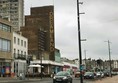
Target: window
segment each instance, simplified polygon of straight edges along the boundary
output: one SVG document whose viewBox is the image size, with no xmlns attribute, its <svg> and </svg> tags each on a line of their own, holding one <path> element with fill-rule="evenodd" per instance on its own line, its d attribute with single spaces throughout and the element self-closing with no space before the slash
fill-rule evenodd
<svg viewBox="0 0 118 83">
<path fill-rule="evenodd" d="M 10 51 L 10 46 L 11 48 L 10 44 L 10 43 L 11 42 L 7 41 L 7 49 L 9 53 Z"/>
<path fill-rule="evenodd" d="M 5 40 L 4 39 L 2 43 L 3 45 L 3 51 L 7 51 L 7 41 Z"/>
<path fill-rule="evenodd" d="M 21 51 L 21 55 L 23 55 L 23 51 Z"/>
<path fill-rule="evenodd" d="M 26 52 L 24 52 L 24 55 L 26 55 Z"/>
<path fill-rule="evenodd" d="M 7 32 L 11 32 L 11 26 L 10 26 L 0 23 L 0 29 Z"/>
<path fill-rule="evenodd" d="M 0 51 L 4 51 L 9 52 L 11 51 L 11 41 L 10 40 L 2 39 L 1 37 L 0 42 Z"/>
<path fill-rule="evenodd" d="M 14 53 L 16 53 L 16 49 L 14 49 Z"/>
<path fill-rule="evenodd" d="M 20 45 L 20 39 L 18 37 L 18 45 Z"/>
<path fill-rule="evenodd" d="M 19 54 L 19 49 L 17 52 L 18 56 Z"/>
<path fill-rule="evenodd" d="M 24 41 L 24 47 L 26 47 L 26 41 Z"/>
<path fill-rule="evenodd" d="M 21 40 L 21 46 L 23 46 L 23 40 Z"/>
<path fill-rule="evenodd" d="M 14 44 L 16 44 L 16 37 L 14 37 Z"/>
</svg>

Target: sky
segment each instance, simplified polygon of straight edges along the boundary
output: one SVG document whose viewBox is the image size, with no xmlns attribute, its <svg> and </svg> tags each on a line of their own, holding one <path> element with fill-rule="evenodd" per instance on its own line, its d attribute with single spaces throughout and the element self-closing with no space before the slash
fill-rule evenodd
<svg viewBox="0 0 118 83">
<path fill-rule="evenodd" d="M 118 0 L 81 0 L 79 1 L 84 3 L 81 5 L 79 5 L 80 13 L 85 12 L 85 14 L 81 14 L 80 17 L 80 23 L 81 39 L 86 39 L 86 41 L 81 41 L 82 56 L 83 60 L 85 58 L 85 54 L 84 50 L 86 50 L 86 58 L 99 59 L 107 60 L 109 59 L 108 40 L 110 41 L 110 47 L 111 59 L 116 60 L 118 60 L 118 38 L 117 40 L 118 34 Z M 30 14 L 30 8 L 33 7 L 38 7 L 50 5 L 54 5 L 54 18 L 55 26 L 54 24 L 55 30 L 55 47 L 59 49 L 62 57 L 68 57 L 66 58 L 73 60 L 71 59 L 79 58 L 78 36 L 78 31 L 77 14 L 77 0 L 25 0 L 24 7 L 25 16 Z"/>
</svg>

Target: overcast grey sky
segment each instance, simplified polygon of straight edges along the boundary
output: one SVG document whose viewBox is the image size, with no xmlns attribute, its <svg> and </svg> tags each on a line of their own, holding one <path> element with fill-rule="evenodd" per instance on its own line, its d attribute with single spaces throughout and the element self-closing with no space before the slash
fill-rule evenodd
<svg viewBox="0 0 118 83">
<path fill-rule="evenodd" d="M 81 34 L 81 38 L 83 39 L 87 39 L 87 41 L 82 41 L 82 57 L 85 58 L 84 51 L 85 50 L 87 50 L 86 54 L 87 58 L 97 59 L 100 58 L 106 60 L 110 59 L 109 58 L 108 55 L 108 43 L 103 41 L 105 41 L 110 40 L 111 44 L 110 43 L 111 49 L 111 58 L 115 60 L 117 59 L 118 60 L 118 38 L 117 40 L 118 34 L 118 0 L 79 0 L 85 4 L 81 5 L 80 6 L 80 12 L 85 12 L 85 14 L 81 15 L 80 16 Z M 79 55 L 78 42 L 77 15 L 77 6 L 76 8 L 77 3 L 75 2 L 78 0 L 25 0 L 25 15 L 31 14 L 30 13 L 30 7 L 38 7 L 48 5 L 53 5 L 54 3 L 55 17 L 55 44 L 56 48 L 60 49 L 61 55 L 62 57 L 66 57 L 70 59 L 73 59 L 78 58 Z"/>
</svg>

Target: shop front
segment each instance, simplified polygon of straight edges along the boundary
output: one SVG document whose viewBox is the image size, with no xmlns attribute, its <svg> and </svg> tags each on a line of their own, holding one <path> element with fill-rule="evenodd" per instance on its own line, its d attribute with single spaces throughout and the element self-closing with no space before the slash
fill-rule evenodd
<svg viewBox="0 0 118 83">
<path fill-rule="evenodd" d="M 0 77 L 10 77 L 11 73 L 11 62 L 7 61 L 0 60 Z"/>
</svg>

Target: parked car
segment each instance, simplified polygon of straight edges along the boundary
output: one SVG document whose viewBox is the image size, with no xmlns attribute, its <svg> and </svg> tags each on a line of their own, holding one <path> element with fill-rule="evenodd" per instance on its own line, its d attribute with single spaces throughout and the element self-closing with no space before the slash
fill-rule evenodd
<svg viewBox="0 0 118 83">
<path fill-rule="evenodd" d="M 76 78 L 80 77 L 81 74 L 80 71 L 76 71 L 78 72 L 75 72 L 74 76 L 75 74 L 75 77 L 78 77 Z M 85 71 L 82 71 L 82 77 L 85 73 Z"/>
<path fill-rule="evenodd" d="M 59 82 L 64 83 L 72 83 L 72 76 L 70 75 L 71 74 L 65 71 L 61 71 L 57 73 L 53 78 L 53 83 L 59 83 L 57 82 L 61 83 Z"/>
<path fill-rule="evenodd" d="M 84 79 L 94 79 L 95 78 L 95 74 L 92 72 L 85 72 L 84 77 Z"/>
<path fill-rule="evenodd" d="M 79 72 L 75 72 L 75 77 L 79 78 L 80 76 L 80 72 L 78 71 Z"/>
<path fill-rule="evenodd" d="M 100 78 L 99 77 L 103 78 L 104 77 L 104 73 L 102 72 L 97 72 L 96 75 L 96 77 Z"/>
<path fill-rule="evenodd" d="M 104 70 L 103 72 L 105 76 L 109 76 L 110 75 L 110 71 L 108 70 Z"/>
</svg>

